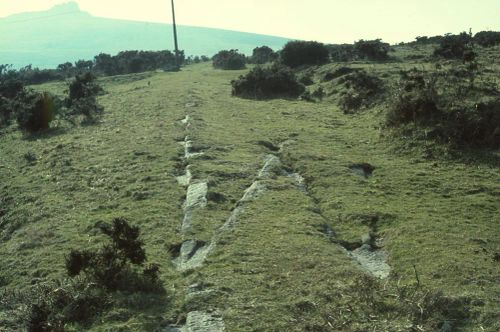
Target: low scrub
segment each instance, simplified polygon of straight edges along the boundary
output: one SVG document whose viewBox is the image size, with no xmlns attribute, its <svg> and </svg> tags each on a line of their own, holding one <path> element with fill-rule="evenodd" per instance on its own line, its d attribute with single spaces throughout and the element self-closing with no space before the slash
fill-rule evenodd
<svg viewBox="0 0 500 332">
<path fill-rule="evenodd" d="M 328 49 L 330 54 L 331 60 L 334 62 L 345 62 L 352 61 L 356 58 L 355 57 L 354 45 L 350 44 L 342 44 L 338 45 L 328 45 Z"/>
<path fill-rule="evenodd" d="M 8 313 L 10 317 L 8 320 L 3 319 L 3 323 L 12 325 L 13 331 L 23 325 L 27 331 L 65 331 L 71 326 L 70 330 L 87 330 L 96 316 L 107 308 L 116 305 L 113 294 L 116 290 L 127 294 L 140 292 L 150 294 L 161 294 L 165 292 L 160 284 L 158 277 L 159 269 L 156 264 L 146 265 L 146 254 L 140 236 L 139 227 L 131 226 L 124 218 L 115 218 L 111 224 L 98 224 L 99 230 L 111 240 L 99 250 L 72 250 L 66 258 L 66 268 L 69 279 L 65 279 L 40 283 L 24 290 L 16 291 L 12 290 L 0 292 L 0 311 Z"/>
<path fill-rule="evenodd" d="M 213 63 L 213 67 L 217 69 L 230 70 L 235 70 L 244 69 L 246 62 L 246 58 L 244 54 L 238 53 L 238 51 L 233 49 L 234 50 L 223 50 L 214 55 L 212 59 Z"/>
<path fill-rule="evenodd" d="M 381 61 L 389 59 L 388 53 L 390 49 L 390 45 L 388 43 L 384 43 L 381 39 L 374 40 L 360 40 L 354 43 L 354 51 L 359 59 L 364 59 L 372 61 Z"/>
<path fill-rule="evenodd" d="M 264 99 L 285 97 L 286 98 L 296 98 L 302 94 L 305 90 L 305 86 L 298 82 L 297 78 L 291 70 L 283 66 L 276 64 L 270 67 L 257 67 L 251 70 L 248 74 L 240 76 L 239 79 L 232 81 L 232 95 L 245 98 L 254 99 Z"/>
<path fill-rule="evenodd" d="M 103 109 L 97 102 L 97 96 L 104 91 L 103 90 L 92 73 L 88 72 L 82 75 L 77 75 L 74 80 L 70 83 L 68 88 L 69 94 L 65 102 L 66 106 L 70 109 L 69 116 L 76 116 L 83 115 L 88 123 L 94 121 L 102 114 Z"/>
<path fill-rule="evenodd" d="M 72 250 L 66 258 L 66 268 L 69 276 L 74 277 L 84 273 L 87 279 L 110 291 L 120 290 L 125 291 L 154 291 L 160 288 L 157 283 L 159 270 L 157 265 L 153 264 L 142 268 L 142 272 L 138 272 L 138 267 L 142 267 L 146 260 L 146 254 L 143 247 L 143 243 L 139 238 L 140 234 L 138 226 L 130 226 L 126 220 L 122 218 L 115 218 L 112 224 L 102 224 L 98 226 L 102 233 L 109 237 L 111 243 L 107 244 L 97 251 L 85 250 Z"/>
<path fill-rule="evenodd" d="M 471 314 L 468 309 L 472 299 L 464 297 L 458 298 L 447 297 L 441 292 L 424 288 L 420 284 L 396 285 L 389 284 L 383 285 L 371 277 L 355 277 L 351 286 L 344 293 L 330 294 L 331 300 L 337 305 L 330 310 L 322 307 L 321 313 L 326 325 L 334 330 L 363 331 L 452 331 L 464 324 Z M 345 296 L 345 294 L 355 294 L 355 296 Z"/>
<path fill-rule="evenodd" d="M 500 32 L 498 31 L 481 31 L 474 35 L 474 41 L 478 44 L 483 47 L 494 47 L 492 46 L 500 45 Z"/>
<path fill-rule="evenodd" d="M 321 43 L 313 41 L 291 41 L 286 44 L 282 50 L 280 55 L 281 61 L 284 65 L 294 68 L 306 65 L 321 65 L 327 63 L 329 60 L 329 52 L 327 47 Z"/>
<path fill-rule="evenodd" d="M 438 46 L 434 51 L 434 55 L 440 57 L 447 59 L 463 59 L 471 50 L 470 44 L 472 41 L 472 37 L 464 32 L 458 35 L 452 35 L 450 34 L 443 37 L 440 41 Z"/>
<path fill-rule="evenodd" d="M 18 330 L 22 325 L 28 332 L 49 331 L 65 331 L 69 324 L 78 324 L 82 327 L 88 327 L 94 317 L 110 305 L 110 298 L 106 292 L 95 284 L 89 283 L 82 279 L 75 279 L 41 283 L 21 291 L 5 291 L 0 294 L 0 310 L 9 315 L 10 324 L 5 321 L 3 323 L 10 326 L 3 326 L 12 330 Z"/>
<path fill-rule="evenodd" d="M 29 133 L 33 133 L 48 129 L 50 128 L 50 123 L 54 118 L 56 111 L 54 97 L 46 92 L 40 93 L 29 89 L 25 89 L 15 98 L 16 115 L 19 128 Z"/>
<path fill-rule="evenodd" d="M 248 62 L 255 64 L 264 64 L 276 60 L 278 56 L 276 52 L 273 51 L 270 47 L 266 46 L 261 46 L 263 47 L 257 47 L 253 49 L 252 55 L 249 60 L 251 60 Z"/>
<path fill-rule="evenodd" d="M 360 40 L 352 44 L 330 45 L 328 47 L 329 52 L 333 62 L 345 62 L 358 60 L 379 61 L 389 60 L 388 53 L 390 49 L 390 45 L 384 42 L 380 39 L 376 39 L 374 40 Z"/>
<path fill-rule="evenodd" d="M 383 82 L 377 77 L 369 74 L 362 70 L 359 70 L 340 77 L 338 83 L 344 85 L 345 89 L 341 94 L 339 101 L 340 108 L 346 113 L 351 113 L 363 108 L 372 106 L 379 98 L 383 91 Z"/>
<path fill-rule="evenodd" d="M 496 88 L 487 90 L 479 86 L 471 86 L 466 82 L 460 82 L 464 78 L 454 76 L 450 73 L 438 74 L 430 74 L 414 70 L 402 73 L 400 84 L 393 98 L 391 107 L 387 117 L 387 125 L 391 127 L 402 127 L 411 124 L 411 128 L 423 130 L 426 138 L 434 139 L 457 147 L 469 145 L 495 148 L 500 147 L 500 102 L 498 98 L 500 94 Z"/>
</svg>

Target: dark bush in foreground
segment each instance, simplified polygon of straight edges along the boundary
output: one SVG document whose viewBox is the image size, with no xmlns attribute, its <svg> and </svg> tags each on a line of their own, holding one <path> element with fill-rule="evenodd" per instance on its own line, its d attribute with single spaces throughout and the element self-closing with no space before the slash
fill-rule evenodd
<svg viewBox="0 0 500 332">
<path fill-rule="evenodd" d="M 232 91 L 232 95 L 245 98 L 256 99 L 264 99 L 284 97 L 288 97 L 295 98 L 301 95 L 305 91 L 305 87 L 297 81 L 295 74 L 288 68 L 276 64 L 269 68 L 259 67 L 254 68 L 247 74 L 231 82 L 233 88 Z"/>
<path fill-rule="evenodd" d="M 222 50 L 212 57 L 213 63 L 213 67 L 217 69 L 230 70 L 234 70 L 245 69 L 246 59 L 245 55 L 237 52 L 237 50 Z"/>
<path fill-rule="evenodd" d="M 66 266 L 67 272 L 70 277 L 74 277 L 83 273 L 90 280 L 102 287 L 108 290 L 137 291 L 153 291 L 159 289 L 159 285 L 156 283 L 158 278 L 158 269 L 155 264 L 145 267 L 141 273 L 137 273 L 137 267 L 142 266 L 146 260 L 146 254 L 143 248 L 143 242 L 139 239 L 140 233 L 138 226 L 130 226 L 126 220 L 122 218 L 114 218 L 112 225 L 102 223 L 99 227 L 102 233 L 110 238 L 111 243 L 104 246 L 97 251 L 83 250 L 72 250 L 66 259 Z"/>
<path fill-rule="evenodd" d="M 362 70 L 359 70 L 340 77 L 338 83 L 343 84 L 346 89 L 342 93 L 339 100 L 339 106 L 346 114 L 360 109 L 361 108 L 371 106 L 379 97 L 383 90 L 383 82 L 377 77 L 369 74 Z"/>
<path fill-rule="evenodd" d="M 395 95 L 387 117 L 387 125 L 394 127 L 403 127 L 410 124 L 412 128 L 420 128 L 426 132 L 426 137 L 456 146 L 464 146 L 469 145 L 495 148 L 500 147 L 500 101 L 498 97 L 500 93 L 496 90 L 491 92 L 491 96 L 485 95 L 481 87 L 472 87 L 464 82 L 450 82 L 453 74 L 447 73 L 443 78 L 435 74 L 428 74 L 414 70 L 403 74 L 400 85 Z M 478 102 L 478 90 L 482 94 Z"/>
<path fill-rule="evenodd" d="M 250 63 L 257 64 L 264 64 L 268 62 L 271 62 L 277 59 L 278 55 L 269 47 L 267 46 L 263 46 L 261 47 L 257 47 L 253 49 L 253 52 L 251 57 L 250 58 Z"/>
<path fill-rule="evenodd" d="M 295 68 L 304 65 L 319 65 L 327 63 L 329 60 L 329 52 L 327 47 L 321 43 L 313 41 L 291 41 L 285 45 L 280 55 L 282 63 L 292 68 Z"/>
</svg>

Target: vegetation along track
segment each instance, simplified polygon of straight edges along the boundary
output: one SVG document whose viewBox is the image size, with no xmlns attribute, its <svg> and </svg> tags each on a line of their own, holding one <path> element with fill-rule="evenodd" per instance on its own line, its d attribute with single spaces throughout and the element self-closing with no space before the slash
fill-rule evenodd
<svg viewBox="0 0 500 332">
<path fill-rule="evenodd" d="M 101 79 L 107 94 L 98 98 L 105 110 L 101 124 L 75 127 L 29 141 L 14 131 L 6 131 L 0 141 L 2 152 L 2 197 L 15 196 L 17 203 L 4 206 L 0 247 L 0 287 L 14 289 L 64 274 L 63 258 L 69 248 L 93 246 L 98 238 L 92 227 L 98 221 L 121 215 L 140 226 L 150 261 L 162 262 L 160 278 L 168 294 L 168 300 L 152 294 L 120 297 L 119 305 L 104 313 L 89 329 L 160 330 L 264 331 L 345 330 L 361 331 L 371 329 L 409 331 L 423 325 L 404 304 L 415 303 L 416 317 L 421 319 L 419 305 L 431 316 L 427 298 L 404 298 L 404 286 L 416 284 L 415 271 L 421 288 L 443 291 L 445 297 L 461 301 L 435 302 L 447 308 L 449 303 L 464 303 L 463 317 L 472 318 L 468 324 L 453 316 L 450 325 L 472 331 L 495 330 L 498 307 L 498 228 L 496 224 L 498 207 L 498 168 L 487 163 L 425 158 L 425 154 L 396 154 L 392 142 L 381 137 L 383 107 L 347 116 L 332 103 L 309 103 L 291 100 L 254 101 L 230 97 L 229 81 L 245 71 L 217 71 L 205 64 L 185 67 L 180 73 L 156 73 L 144 79 L 131 75 Z M 66 86 L 55 82 L 38 87 L 60 94 Z M 381 63 L 372 70 L 394 75 L 394 70 Z M 365 164 L 374 165 L 370 176 L 359 171 Z M 23 156 L 31 151 L 37 159 L 28 164 Z M 392 290 L 382 302 L 385 289 Z"/>
</svg>

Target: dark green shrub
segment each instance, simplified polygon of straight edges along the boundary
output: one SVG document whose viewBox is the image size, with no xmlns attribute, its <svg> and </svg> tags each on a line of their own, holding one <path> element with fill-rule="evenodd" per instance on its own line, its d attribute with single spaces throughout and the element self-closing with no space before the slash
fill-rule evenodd
<svg viewBox="0 0 500 332">
<path fill-rule="evenodd" d="M 230 70 L 235 70 L 244 69 L 246 62 L 246 58 L 244 54 L 238 53 L 238 51 L 233 49 L 234 50 L 223 50 L 214 55 L 212 59 L 213 63 L 213 67 L 217 69 Z"/>
<path fill-rule="evenodd" d="M 143 248 L 143 242 L 139 239 L 140 233 L 139 228 L 135 226 L 130 226 L 126 220 L 122 218 L 114 218 L 112 225 L 104 224 L 99 225 L 101 232 L 110 238 L 111 243 L 103 246 L 99 251 L 79 250 L 72 250 L 66 258 L 66 269 L 69 276 L 74 277 L 84 273 L 88 279 L 96 283 L 107 290 L 146 291 L 159 289 L 159 285 L 157 284 L 159 268 L 154 264 L 146 267 L 143 271 L 143 276 L 138 275 L 133 266 L 141 266 L 146 260 L 146 254 Z"/>
<path fill-rule="evenodd" d="M 422 72 L 415 71 L 403 72 L 401 80 L 392 105 L 387 116 L 387 124 L 391 126 L 396 126 L 400 124 L 405 124 L 411 122 L 419 122 L 426 123 L 434 121 L 436 118 L 441 117 L 440 111 L 438 109 L 437 103 L 438 96 L 436 86 L 436 77 L 427 77 Z"/>
<path fill-rule="evenodd" d="M 428 74 L 414 70 L 402 74 L 401 82 L 394 96 L 387 118 L 387 125 L 393 127 L 403 127 L 408 124 L 415 130 L 425 130 L 427 138 L 433 139 L 457 147 L 470 145 L 475 146 L 496 148 L 500 146 L 500 103 L 497 90 L 491 97 L 485 96 L 480 87 L 470 87 L 466 82 L 466 78 L 454 78 L 447 72 L 441 77 L 436 74 Z M 481 101 L 477 101 L 479 90 L 481 94 Z"/>
<path fill-rule="evenodd" d="M 76 100 L 88 97 L 96 96 L 103 91 L 99 84 L 96 81 L 96 77 L 92 73 L 88 72 L 81 75 L 76 75 L 74 80 L 69 84 L 69 102 Z"/>
<path fill-rule="evenodd" d="M 327 46 L 329 51 L 332 62 L 346 62 L 355 60 L 356 56 L 354 45 L 350 44 L 342 44 L 338 45 L 329 45 Z"/>
<path fill-rule="evenodd" d="M 90 325 L 93 317 L 103 311 L 110 303 L 108 295 L 95 284 L 89 283 L 80 278 L 72 280 L 52 281 L 38 284 L 24 290 L 13 290 L 0 292 L 0 308 L 4 313 L 8 313 L 11 326 L 1 326 L 10 331 L 20 330 L 37 332 L 42 331 L 64 331 L 68 324 L 78 324 L 79 330 L 83 330 Z"/>
<path fill-rule="evenodd" d="M 55 108 L 54 99 L 50 94 L 45 92 L 41 93 L 26 89 L 17 95 L 15 107 L 17 111 L 16 114 L 18 126 L 29 133 L 32 133 L 48 129 L 52 120 L 53 120 L 55 113 Z"/>
<path fill-rule="evenodd" d="M 245 98 L 256 99 L 264 99 L 284 97 L 290 97 L 295 98 L 299 96 L 305 91 L 305 87 L 297 81 L 295 74 L 289 69 L 280 65 L 275 64 L 269 68 L 257 67 L 251 70 L 248 74 L 239 77 L 239 79 L 232 81 L 232 95 Z"/>
<path fill-rule="evenodd" d="M 475 42 L 479 45 L 485 47 L 491 47 L 493 46 L 500 45 L 500 32 L 498 31 L 483 31 L 476 33 L 474 36 L 474 42 Z"/>
<path fill-rule="evenodd" d="M 358 70 L 339 78 L 338 83 L 344 85 L 345 89 L 342 93 L 339 100 L 339 106 L 346 114 L 357 110 L 363 107 L 369 107 L 378 99 L 383 91 L 383 83 L 379 78 L 369 74 L 362 70 Z"/>
<path fill-rule="evenodd" d="M 88 72 L 82 75 L 77 75 L 73 81 L 69 85 L 69 95 L 65 102 L 66 106 L 70 109 L 69 115 L 73 116 L 78 115 L 83 115 L 87 121 L 92 122 L 102 113 L 103 109 L 97 102 L 96 96 L 104 91 L 102 88 L 97 82 L 95 77 L 92 73 Z"/>
<path fill-rule="evenodd" d="M 266 46 L 261 46 L 263 47 L 257 47 L 253 49 L 253 52 L 251 57 L 250 58 L 250 63 L 259 64 L 264 64 L 268 62 L 271 62 L 277 59 L 277 55 L 270 47 Z"/>
<path fill-rule="evenodd" d="M 329 60 L 329 52 L 327 47 L 321 43 L 313 41 L 291 41 L 286 44 L 280 54 L 280 56 L 282 63 L 292 68 L 295 68 L 304 65 L 319 65 L 327 63 Z"/>
<path fill-rule="evenodd" d="M 458 35 L 453 35 L 449 34 L 444 36 L 441 40 L 438 46 L 434 51 L 434 55 L 448 59 L 463 59 L 466 52 L 471 50 L 469 46 L 473 38 L 468 34 L 463 32 Z"/>
<path fill-rule="evenodd" d="M 375 40 L 360 40 L 354 43 L 354 51 L 358 58 L 363 59 L 374 61 L 380 61 L 389 59 L 388 54 L 390 49 L 390 45 L 383 42 L 380 38 Z"/>
<path fill-rule="evenodd" d="M 16 78 L 15 73 L 12 69 L 10 65 L 0 65 L 0 128 L 7 126 L 10 122 L 16 110 L 16 104 L 15 100 L 19 94 L 23 91 L 24 87 L 23 83 L 18 79 Z"/>
</svg>

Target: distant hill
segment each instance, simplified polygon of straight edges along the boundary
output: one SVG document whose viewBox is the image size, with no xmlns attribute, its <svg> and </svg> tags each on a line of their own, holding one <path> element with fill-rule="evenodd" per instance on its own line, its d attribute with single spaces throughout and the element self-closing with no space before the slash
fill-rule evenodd
<svg viewBox="0 0 500 332">
<path fill-rule="evenodd" d="M 173 49 L 172 26 L 167 24 L 141 22 L 101 18 L 95 17 L 81 10 L 76 3 L 71 2 L 56 6 L 49 10 L 45 11 L 16 14 L 0 19 L 0 64 L 12 64 L 18 68 L 29 64 L 41 68 L 52 68 L 63 62 L 84 59 L 92 59 L 94 55 L 102 52 L 112 54 L 125 50 L 156 50 Z M 204 55 L 211 56 L 221 49 L 239 49 L 242 53 L 250 54 L 254 47 L 266 45 L 276 50 L 282 47 L 289 39 L 285 38 L 225 30 L 185 26 L 178 26 L 179 42 L 179 47 L 185 51 L 186 55 Z"/>
</svg>

